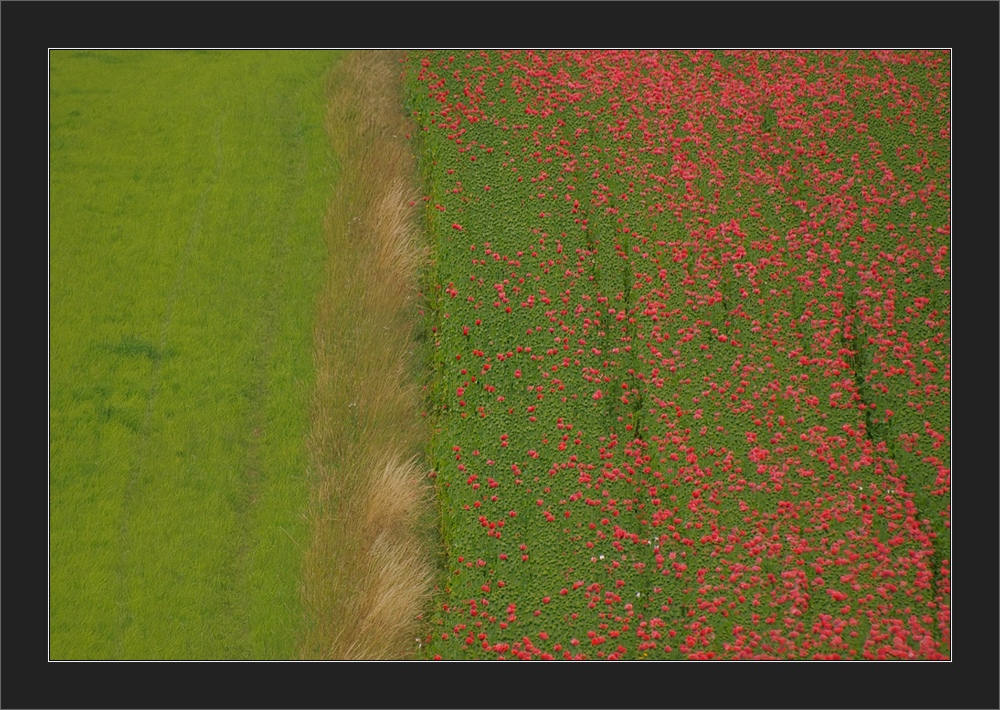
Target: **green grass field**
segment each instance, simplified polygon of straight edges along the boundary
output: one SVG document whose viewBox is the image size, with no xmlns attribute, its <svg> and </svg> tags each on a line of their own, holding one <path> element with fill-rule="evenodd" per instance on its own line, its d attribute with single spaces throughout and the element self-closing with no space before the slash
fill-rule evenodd
<svg viewBox="0 0 1000 710">
<path fill-rule="evenodd" d="M 323 219 L 335 170 L 324 128 L 325 80 L 338 52 L 283 52 L 54 51 L 50 61 L 50 658 L 55 659 L 198 659 L 294 657 L 303 629 L 299 582 L 308 524 L 303 516 L 310 486 L 305 448 L 312 377 L 312 323 L 324 262 Z"/>
</svg>

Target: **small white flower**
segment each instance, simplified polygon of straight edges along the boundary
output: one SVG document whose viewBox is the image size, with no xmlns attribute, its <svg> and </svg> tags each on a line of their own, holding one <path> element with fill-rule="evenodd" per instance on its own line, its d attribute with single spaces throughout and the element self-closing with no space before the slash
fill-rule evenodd
<svg viewBox="0 0 1000 710">
<path fill-rule="evenodd" d="M 604 560 L 604 558 L 605 558 L 603 554 L 602 553 L 599 557 L 599 559 Z"/>
<path fill-rule="evenodd" d="M 641 592 L 637 592 L 636 595 L 637 598 L 641 597 Z"/>
</svg>

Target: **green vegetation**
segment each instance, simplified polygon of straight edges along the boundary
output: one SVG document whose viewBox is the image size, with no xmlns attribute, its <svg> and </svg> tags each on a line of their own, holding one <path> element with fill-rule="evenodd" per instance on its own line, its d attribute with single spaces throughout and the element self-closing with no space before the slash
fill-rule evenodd
<svg viewBox="0 0 1000 710">
<path fill-rule="evenodd" d="M 325 80 L 337 52 L 90 52 L 60 51 L 51 53 L 50 416 L 50 651 L 52 659 L 220 659 L 293 657 L 302 641 L 301 567 L 308 536 L 308 401 L 313 389 L 312 328 L 326 251 L 321 232 L 330 186 L 335 176 L 324 126 Z"/>
</svg>

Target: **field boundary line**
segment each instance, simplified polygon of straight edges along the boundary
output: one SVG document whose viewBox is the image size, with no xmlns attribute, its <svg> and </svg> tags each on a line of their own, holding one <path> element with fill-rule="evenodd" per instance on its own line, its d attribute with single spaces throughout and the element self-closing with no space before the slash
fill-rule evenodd
<svg viewBox="0 0 1000 710">
<path fill-rule="evenodd" d="M 417 198 L 413 160 L 403 137 L 405 130 L 396 58 L 392 52 L 352 52 L 331 73 L 328 87 L 329 107 L 327 131 L 339 169 L 326 218 L 325 231 L 328 249 L 325 284 L 318 300 L 315 339 L 316 386 L 313 397 L 308 447 L 313 485 L 308 516 L 312 534 L 303 569 L 303 604 L 307 617 L 301 659 L 386 659 L 406 657 L 414 650 L 414 633 L 427 601 L 432 577 L 426 549 L 415 528 L 430 498 L 420 454 L 425 436 L 419 414 L 420 394 L 410 378 L 414 344 L 417 272 L 427 257 L 417 242 L 412 210 Z"/>
</svg>

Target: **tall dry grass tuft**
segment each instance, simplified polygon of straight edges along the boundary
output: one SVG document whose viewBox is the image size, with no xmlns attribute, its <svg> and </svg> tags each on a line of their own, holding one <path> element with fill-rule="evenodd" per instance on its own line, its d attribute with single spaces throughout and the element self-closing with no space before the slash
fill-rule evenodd
<svg viewBox="0 0 1000 710">
<path fill-rule="evenodd" d="M 404 140 L 405 127 L 395 52 L 353 52 L 336 67 L 329 80 L 329 109 L 326 125 L 339 173 L 325 222 L 328 255 L 326 281 L 318 302 L 315 341 L 316 388 L 313 396 L 309 447 L 314 486 L 309 512 L 313 538 L 304 563 L 303 598 L 309 617 L 300 657 L 330 659 L 384 659 L 405 657 L 413 648 L 414 629 L 431 587 L 432 567 L 414 526 L 430 502 L 420 463 L 424 433 L 419 416 L 419 391 L 409 378 L 418 271 L 427 256 L 417 238 L 408 203 L 417 199 L 413 159 Z"/>
</svg>

